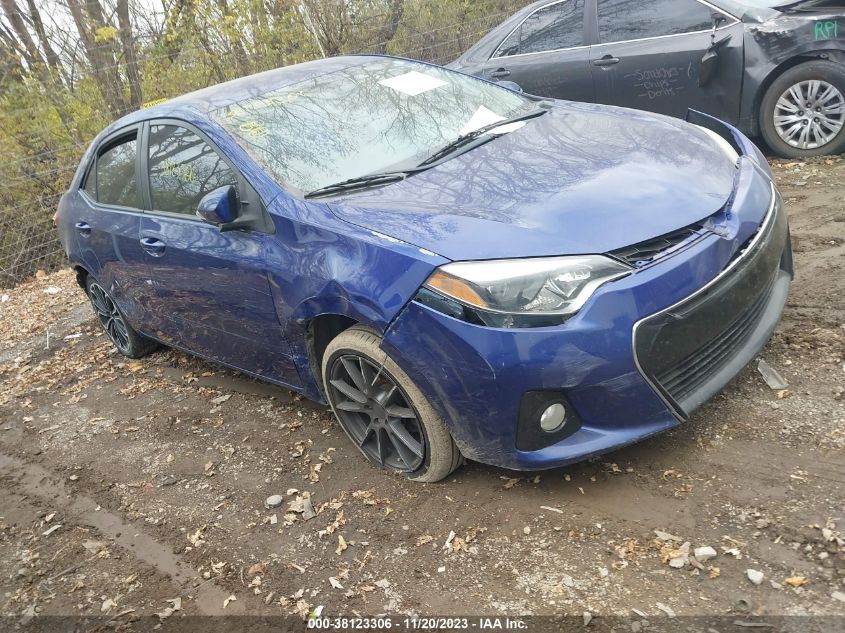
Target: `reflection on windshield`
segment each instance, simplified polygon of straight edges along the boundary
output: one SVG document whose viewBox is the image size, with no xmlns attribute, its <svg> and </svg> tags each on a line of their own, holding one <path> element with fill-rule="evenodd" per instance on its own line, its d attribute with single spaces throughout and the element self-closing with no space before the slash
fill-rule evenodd
<svg viewBox="0 0 845 633">
<path fill-rule="evenodd" d="M 259 94 L 214 112 L 213 117 L 281 184 L 300 193 L 312 191 L 328 185 L 373 173 L 412 167 L 460 136 L 489 123 L 530 111 L 535 107 L 532 101 L 518 94 L 476 79 L 442 69 L 404 60 L 380 59 L 371 60 L 277 90 Z"/>
</svg>

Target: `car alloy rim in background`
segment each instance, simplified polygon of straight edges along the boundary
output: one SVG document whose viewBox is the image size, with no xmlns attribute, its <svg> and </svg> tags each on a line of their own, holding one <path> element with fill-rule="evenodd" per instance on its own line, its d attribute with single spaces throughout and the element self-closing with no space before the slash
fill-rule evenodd
<svg viewBox="0 0 845 633">
<path fill-rule="evenodd" d="M 803 149 L 816 149 L 828 144 L 839 134 L 845 124 L 845 95 L 835 86 L 823 80 L 806 80 L 795 84 L 785 91 L 776 103 L 773 116 L 776 130 L 781 139 L 792 147 Z"/>
<path fill-rule="evenodd" d="M 366 358 L 352 354 L 346 354 L 337 358 L 332 364 L 328 383 L 332 405 L 343 427 L 363 453 L 372 461 L 387 469 L 403 472 L 413 472 L 423 464 L 426 451 L 426 438 L 417 414 L 405 393 L 382 366 L 378 366 Z"/>
<path fill-rule="evenodd" d="M 128 327 L 115 304 L 102 287 L 95 283 L 91 283 L 89 292 L 92 305 L 103 327 L 114 344 L 121 350 L 127 350 L 129 346 L 129 340 Z"/>
</svg>

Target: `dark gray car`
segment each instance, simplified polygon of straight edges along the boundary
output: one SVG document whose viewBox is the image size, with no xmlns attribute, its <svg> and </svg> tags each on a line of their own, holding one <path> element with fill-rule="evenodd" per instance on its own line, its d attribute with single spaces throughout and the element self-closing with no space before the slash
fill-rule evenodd
<svg viewBox="0 0 845 633">
<path fill-rule="evenodd" d="M 544 0 L 524 8 L 488 34 L 449 67 L 497 81 L 514 81 L 526 92 L 550 97 L 623 106 L 681 117 L 692 107 L 735 124 L 748 135 L 762 135 L 772 150 L 786 157 L 801 157 L 845 151 L 845 0 Z"/>
</svg>

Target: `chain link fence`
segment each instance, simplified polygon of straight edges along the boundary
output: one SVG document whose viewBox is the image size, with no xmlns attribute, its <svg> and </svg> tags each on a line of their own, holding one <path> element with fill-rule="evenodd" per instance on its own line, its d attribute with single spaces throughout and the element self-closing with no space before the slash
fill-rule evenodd
<svg viewBox="0 0 845 633">
<path fill-rule="evenodd" d="M 3 134 L 14 134 L 8 130 L 0 130 L 0 287 L 10 287 L 42 270 L 48 271 L 62 266 L 66 259 L 51 221 L 60 198 L 72 177 L 90 139 L 84 139 L 80 142 L 55 146 L 32 147 L 25 157 L 4 162 Z M 343 53 L 388 53 L 441 64 L 450 62 L 513 12 L 527 4 L 527 0 L 482 0 L 475 6 L 488 5 L 489 9 L 481 17 L 420 32 L 403 33 L 398 47 L 394 39 L 388 42 L 374 41 Z M 15 114 L 20 117 L 44 117 L 43 126 L 61 127 L 63 118 L 49 111 L 49 95 L 44 95 L 45 108 L 35 108 L 30 112 L 23 109 Z M 270 59 L 266 67 L 261 59 L 250 58 L 250 72 L 256 72 L 273 65 Z M 219 79 L 209 73 L 208 81 L 191 88 L 217 84 Z M 191 53 L 183 48 L 181 56 Z M 140 60 L 141 65 L 152 58 Z"/>
</svg>

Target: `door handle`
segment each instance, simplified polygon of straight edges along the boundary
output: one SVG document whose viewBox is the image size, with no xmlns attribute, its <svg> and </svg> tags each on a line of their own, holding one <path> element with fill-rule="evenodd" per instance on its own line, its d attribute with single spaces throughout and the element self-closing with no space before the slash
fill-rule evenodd
<svg viewBox="0 0 845 633">
<path fill-rule="evenodd" d="M 152 256 L 159 257 L 164 254 L 166 246 L 164 242 L 156 238 L 148 237 L 140 238 L 140 242 L 143 250 Z"/>
<path fill-rule="evenodd" d="M 91 227 L 87 222 L 81 221 L 75 223 L 75 227 L 81 235 L 85 236 L 89 236 L 91 232 Z"/>
<path fill-rule="evenodd" d="M 504 68 L 500 68 L 491 72 L 489 76 L 496 79 L 510 76 L 511 72 Z"/>
<path fill-rule="evenodd" d="M 603 67 L 610 66 L 619 63 L 620 59 L 608 54 L 599 59 L 597 59 L 592 62 L 594 66 Z"/>
</svg>

